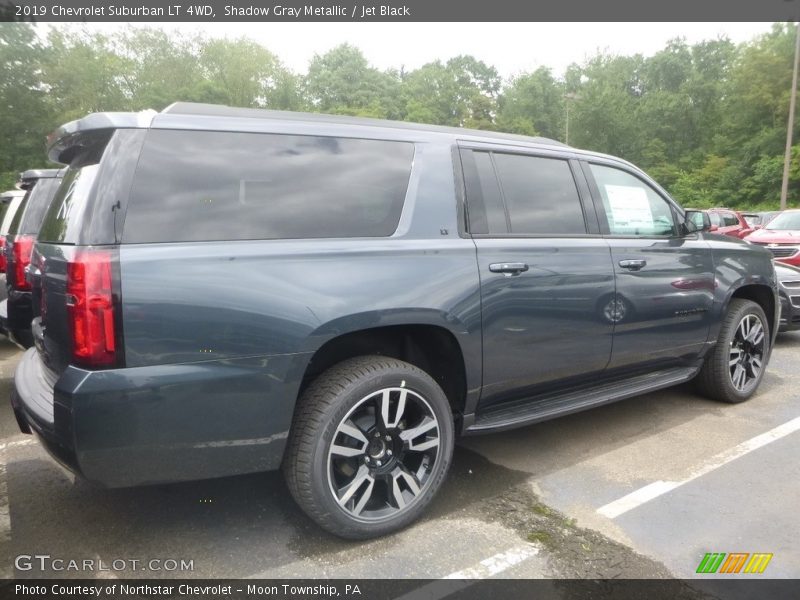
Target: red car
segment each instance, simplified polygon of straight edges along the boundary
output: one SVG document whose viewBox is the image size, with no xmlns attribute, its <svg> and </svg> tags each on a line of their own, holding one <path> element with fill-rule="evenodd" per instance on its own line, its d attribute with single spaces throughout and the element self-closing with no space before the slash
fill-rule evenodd
<svg viewBox="0 0 800 600">
<path fill-rule="evenodd" d="M 755 228 L 749 224 L 741 212 L 724 208 L 713 208 L 706 211 L 709 214 L 711 222 L 711 232 L 727 235 L 741 239 L 752 233 Z"/>
<path fill-rule="evenodd" d="M 757 230 L 745 238 L 745 241 L 767 247 L 773 254 L 776 260 L 791 265 L 800 266 L 800 209 L 785 211 L 775 217 L 763 228 Z"/>
</svg>

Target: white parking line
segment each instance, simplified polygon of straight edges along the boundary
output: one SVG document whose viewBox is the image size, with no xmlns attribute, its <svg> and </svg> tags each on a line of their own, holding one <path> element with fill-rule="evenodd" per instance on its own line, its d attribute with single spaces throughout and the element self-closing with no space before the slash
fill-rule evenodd
<svg viewBox="0 0 800 600">
<path fill-rule="evenodd" d="M 608 518 L 615 518 L 643 504 L 713 471 L 718 468 L 770 443 L 780 439 L 800 429 L 800 416 L 771 430 L 748 440 L 728 450 L 714 456 L 692 472 L 685 479 L 678 481 L 656 481 L 612 502 L 600 507 L 596 512 Z"/>
<path fill-rule="evenodd" d="M 539 549 L 535 546 L 529 544 L 510 549 L 505 552 L 496 554 L 469 568 L 452 573 L 444 577 L 444 579 L 482 579 L 496 575 L 515 565 L 520 563 L 529 558 L 538 554 Z"/>
<path fill-rule="evenodd" d="M 483 579 L 497 575 L 518 564 L 538 554 L 539 550 L 536 546 L 529 544 L 512 548 L 504 552 L 496 554 L 466 569 L 454 572 L 444 577 L 439 581 L 435 581 L 414 590 L 394 600 L 436 600 L 443 598 L 472 585 L 471 580 Z"/>
</svg>

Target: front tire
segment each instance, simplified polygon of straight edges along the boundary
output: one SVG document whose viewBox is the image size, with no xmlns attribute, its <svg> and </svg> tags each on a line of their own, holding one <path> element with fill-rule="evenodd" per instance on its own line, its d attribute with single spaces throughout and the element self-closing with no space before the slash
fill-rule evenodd
<svg viewBox="0 0 800 600">
<path fill-rule="evenodd" d="M 298 402 L 283 468 L 289 490 L 298 505 L 324 529 L 343 538 L 362 539 L 383 535 L 404 527 L 419 517 L 441 486 L 451 462 L 454 439 L 452 412 L 445 394 L 428 374 L 412 365 L 396 359 L 377 356 L 366 356 L 346 360 L 322 373 L 305 391 Z"/>
<path fill-rule="evenodd" d="M 700 391 L 709 398 L 729 403 L 740 403 L 750 398 L 758 388 L 766 367 L 771 338 L 768 321 L 762 308 L 754 302 L 745 299 L 733 298 L 723 321 L 717 343 L 706 359 L 696 381 Z"/>
</svg>

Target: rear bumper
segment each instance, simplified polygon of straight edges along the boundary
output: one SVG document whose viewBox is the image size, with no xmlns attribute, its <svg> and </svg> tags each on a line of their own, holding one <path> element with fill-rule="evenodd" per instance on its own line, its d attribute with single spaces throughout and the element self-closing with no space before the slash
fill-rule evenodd
<svg viewBox="0 0 800 600">
<path fill-rule="evenodd" d="M 56 380 L 42 362 L 35 348 L 26 351 L 15 373 L 11 402 L 22 431 L 35 433 L 53 458 L 73 472 L 103 486 L 118 487 L 208 478 L 277 469 L 282 460 L 300 378 L 307 355 L 289 355 L 100 371 L 89 371 L 70 366 Z"/>
</svg>

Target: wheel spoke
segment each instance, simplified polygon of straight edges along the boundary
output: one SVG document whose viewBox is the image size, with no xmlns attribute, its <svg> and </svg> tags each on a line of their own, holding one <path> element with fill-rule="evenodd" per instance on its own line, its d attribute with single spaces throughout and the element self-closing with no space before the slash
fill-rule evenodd
<svg viewBox="0 0 800 600">
<path fill-rule="evenodd" d="M 742 319 L 739 328 L 741 332 L 741 337 L 743 340 L 747 340 L 749 335 L 750 329 L 750 322 L 749 316 Z"/>
<path fill-rule="evenodd" d="M 729 365 L 731 368 L 735 365 L 740 361 L 742 352 L 739 348 L 731 348 L 729 356 L 730 356 Z"/>
<path fill-rule="evenodd" d="M 743 389 L 746 378 L 746 371 L 741 364 L 737 364 L 734 370 L 732 377 L 732 381 L 735 387 L 740 390 Z"/>
<path fill-rule="evenodd" d="M 408 391 L 406 388 L 399 391 L 399 397 L 393 420 L 390 415 L 391 409 L 391 390 L 384 390 L 381 401 L 381 414 L 384 426 L 388 429 L 395 428 L 399 425 L 405 411 L 406 402 Z"/>
<path fill-rule="evenodd" d="M 371 499 L 374 486 L 375 480 L 370 477 L 368 485 L 366 489 L 362 494 L 360 499 L 354 508 L 352 512 L 356 515 L 360 515 L 367 503 Z"/>
<path fill-rule="evenodd" d="M 365 454 L 369 442 L 364 434 L 351 420 L 347 420 L 339 425 L 334 440 L 341 434 L 359 442 L 358 447 L 347 446 L 335 443 L 333 443 L 330 450 L 331 454 L 344 457 L 353 457 Z"/>
<path fill-rule="evenodd" d="M 342 488 L 339 491 L 338 502 L 341 506 L 345 506 L 353 497 L 363 485 L 365 482 L 369 482 L 368 492 L 371 496 L 371 491 L 374 484 L 374 479 L 370 474 L 366 466 L 362 465 L 352 480 Z"/>
<path fill-rule="evenodd" d="M 392 489 L 394 498 L 399 508 L 403 508 L 407 504 L 400 486 L 400 480 L 404 481 L 408 490 L 415 497 L 419 494 L 420 490 L 419 484 L 416 478 L 402 467 L 398 466 L 391 474 L 392 480 Z"/>
<path fill-rule="evenodd" d="M 753 371 L 753 377 L 757 376 L 760 371 L 762 367 L 762 363 L 761 358 L 756 356 L 752 356 L 750 361 Z"/>
<path fill-rule="evenodd" d="M 363 444 L 367 444 L 368 441 L 364 433 L 350 420 L 349 420 L 339 426 L 339 432 L 343 433 L 357 440 Z"/>
<path fill-rule="evenodd" d="M 362 455 L 364 454 L 364 450 L 360 448 L 354 448 L 338 445 L 332 445 L 330 450 L 331 454 L 344 457 L 352 457 Z"/>
<path fill-rule="evenodd" d="M 407 442 L 409 450 L 416 451 L 423 451 L 438 447 L 439 443 L 438 435 L 432 438 L 426 439 L 420 443 L 416 443 L 415 440 L 430 431 L 438 427 L 438 422 L 430 417 L 426 417 L 421 424 L 411 429 L 404 431 L 400 436 L 403 441 Z"/>
</svg>

